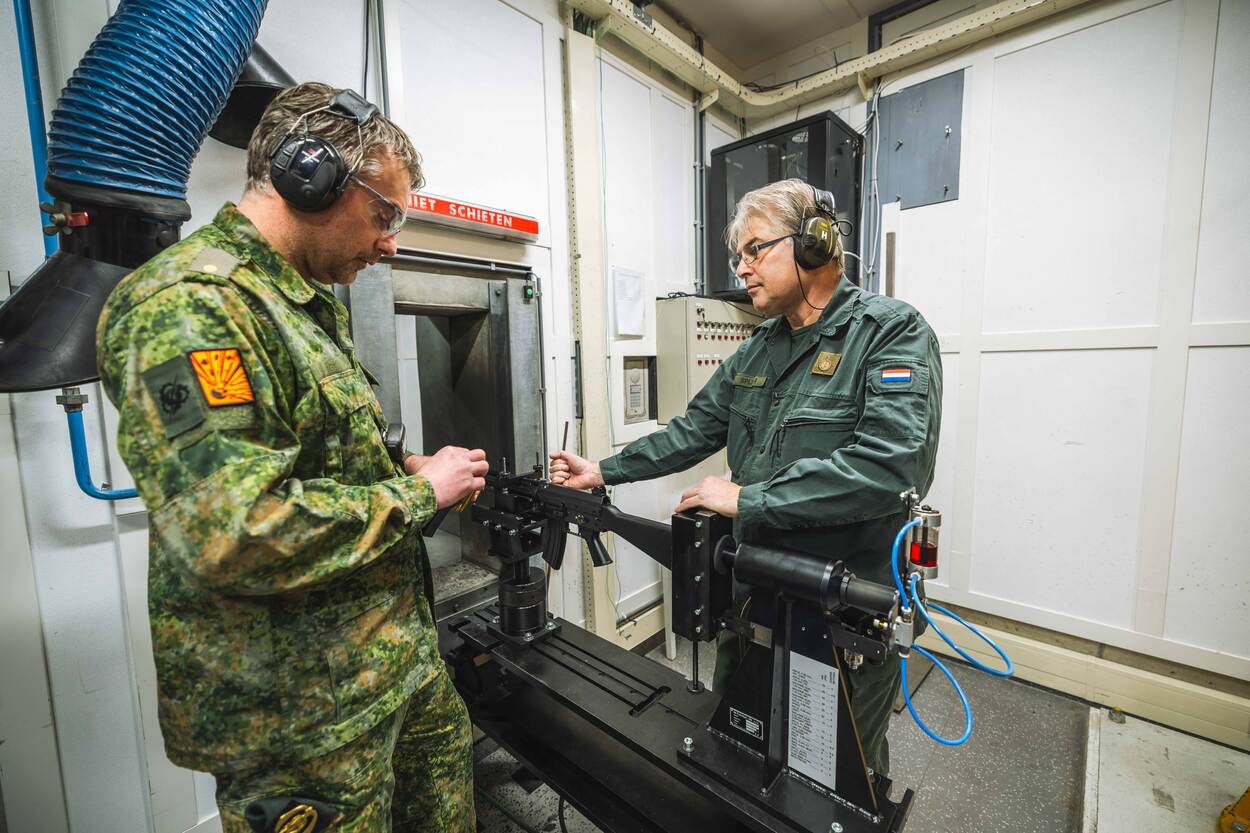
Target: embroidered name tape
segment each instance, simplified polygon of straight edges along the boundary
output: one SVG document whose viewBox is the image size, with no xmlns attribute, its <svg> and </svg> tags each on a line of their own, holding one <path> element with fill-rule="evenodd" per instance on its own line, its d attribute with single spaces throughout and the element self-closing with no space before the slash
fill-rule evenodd
<svg viewBox="0 0 1250 833">
<path fill-rule="evenodd" d="M 901 384 L 910 383 L 912 376 L 912 372 L 910 368 L 887 368 L 882 370 L 881 379 L 882 383 L 889 384 Z"/>
</svg>

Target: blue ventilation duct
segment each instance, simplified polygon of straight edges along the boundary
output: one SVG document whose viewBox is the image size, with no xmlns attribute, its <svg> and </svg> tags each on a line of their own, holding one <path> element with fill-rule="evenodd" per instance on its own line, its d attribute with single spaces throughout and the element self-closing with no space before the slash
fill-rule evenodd
<svg viewBox="0 0 1250 833">
<path fill-rule="evenodd" d="M 254 42 L 266 4 L 261 0 L 124 0 L 90 47 L 67 84 L 53 114 L 49 135 L 49 180 L 86 184 L 184 200 L 191 164 L 240 73 Z"/>
<path fill-rule="evenodd" d="M 53 199 L 51 232 L 59 234 L 59 248 L 0 308 L 0 392 L 46 390 L 82 384 L 96 380 L 95 326 L 105 299 L 123 276 L 178 239 L 181 224 L 191 216 L 185 197 L 192 162 L 223 107 L 251 51 L 267 0 L 124 0 L 91 45 L 61 94 L 51 120 L 46 189 Z"/>
</svg>

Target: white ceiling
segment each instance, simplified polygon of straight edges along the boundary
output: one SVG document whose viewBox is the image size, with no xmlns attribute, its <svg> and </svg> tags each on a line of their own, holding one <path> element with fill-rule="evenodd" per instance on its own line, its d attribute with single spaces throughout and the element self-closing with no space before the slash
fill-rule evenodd
<svg viewBox="0 0 1250 833">
<path fill-rule="evenodd" d="M 683 19 L 712 46 L 740 68 L 745 70 L 823 36 L 855 24 L 862 19 L 896 4 L 899 0 L 663 0 L 658 5 Z"/>
</svg>

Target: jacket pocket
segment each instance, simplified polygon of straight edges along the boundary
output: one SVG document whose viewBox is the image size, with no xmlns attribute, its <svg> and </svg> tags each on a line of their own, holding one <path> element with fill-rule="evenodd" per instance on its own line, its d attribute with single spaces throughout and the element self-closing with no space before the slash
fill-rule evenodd
<svg viewBox="0 0 1250 833">
<path fill-rule="evenodd" d="M 741 393 L 735 389 L 734 401 L 730 405 L 730 412 L 726 443 L 727 461 L 735 480 L 744 467 L 755 444 L 760 405 L 758 396 L 750 393 Z"/>
<path fill-rule="evenodd" d="M 351 484 L 367 484 L 392 475 L 391 465 L 382 438 L 383 418 L 375 397 L 361 370 L 353 368 L 319 380 L 319 386 L 325 407 L 325 430 L 323 434 L 325 450 L 325 476 Z"/>
<path fill-rule="evenodd" d="M 797 407 L 784 417 L 781 423 L 779 445 L 781 455 L 778 465 L 785 465 L 799 459 L 811 457 L 825 458 L 830 456 L 833 452 L 850 444 L 858 419 L 857 409 L 850 403 L 825 407 Z"/>
<path fill-rule="evenodd" d="M 417 609 L 418 597 L 411 583 L 403 582 L 388 593 L 369 594 L 370 605 L 327 632 L 323 638 L 323 653 L 328 667 L 338 721 L 343 722 L 365 709 L 407 677 L 419 657 L 421 618 Z"/>
</svg>

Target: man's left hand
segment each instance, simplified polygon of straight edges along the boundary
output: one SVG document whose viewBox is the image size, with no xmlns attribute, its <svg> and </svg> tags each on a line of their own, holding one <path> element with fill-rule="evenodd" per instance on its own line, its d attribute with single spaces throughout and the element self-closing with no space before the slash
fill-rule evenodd
<svg viewBox="0 0 1250 833">
<path fill-rule="evenodd" d="M 701 508 L 729 517 L 738 517 L 738 497 L 741 486 L 722 478 L 708 476 L 697 485 L 683 492 L 682 499 L 674 511 L 679 513 L 690 509 Z"/>
</svg>

